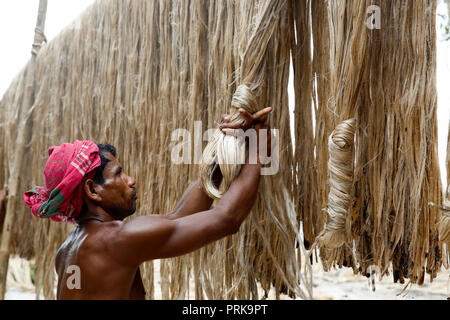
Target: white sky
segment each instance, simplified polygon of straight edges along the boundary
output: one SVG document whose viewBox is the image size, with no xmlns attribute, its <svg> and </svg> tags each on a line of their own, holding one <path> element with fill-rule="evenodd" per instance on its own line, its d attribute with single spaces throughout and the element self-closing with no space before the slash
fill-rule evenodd
<svg viewBox="0 0 450 320">
<path fill-rule="evenodd" d="M 0 98 L 4 93 L 11 82 L 30 57 L 31 44 L 33 40 L 39 0 L 0 0 L 0 43 L 2 43 L 0 53 Z M 445 164 L 447 137 L 450 114 L 450 40 L 448 41 L 438 41 L 438 50 L 437 54 L 438 66 L 437 78 L 438 94 L 438 103 L 439 157 L 443 186 L 446 186 L 446 171 Z M 71 22 L 89 5 L 95 0 L 48 0 L 48 4 L 45 31 L 46 36 L 49 41 Z M 447 15 L 446 4 L 440 3 L 438 7 L 438 13 Z M 290 104 L 291 110 L 293 105 L 293 92 L 290 87 Z M 442 33 L 439 29 L 437 38 L 441 38 Z"/>
</svg>

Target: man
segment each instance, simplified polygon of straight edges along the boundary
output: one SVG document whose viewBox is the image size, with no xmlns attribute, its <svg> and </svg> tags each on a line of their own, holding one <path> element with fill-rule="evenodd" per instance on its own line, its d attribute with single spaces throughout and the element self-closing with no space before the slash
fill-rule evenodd
<svg viewBox="0 0 450 320">
<path fill-rule="evenodd" d="M 238 231 L 239 227 L 250 211 L 255 201 L 259 181 L 261 165 L 259 158 L 256 164 L 244 163 L 240 173 L 214 209 L 210 209 L 213 200 L 209 198 L 203 190 L 198 180 L 188 189 L 173 212 L 167 215 L 149 215 L 132 218 L 125 222 L 123 220 L 135 212 L 137 196 L 135 186 L 136 181 L 124 172 L 116 156 L 115 148 L 109 145 L 99 145 L 98 150 L 88 141 L 76 141 L 75 145 L 63 144 L 60 148 L 54 147 L 49 150 L 50 157 L 47 163 L 45 172 L 46 188 L 37 188 L 25 193 L 25 199 L 33 214 L 40 217 L 48 217 L 58 221 L 75 221 L 77 225 L 58 251 L 56 258 L 56 269 L 58 276 L 57 299 L 145 299 L 145 293 L 138 265 L 146 261 L 183 255 Z M 243 109 L 239 110 L 246 120 L 242 125 L 229 125 L 230 117 L 223 116 L 221 127 L 223 132 L 232 134 L 235 129 L 248 129 L 251 125 L 257 132 L 258 141 L 257 146 L 249 145 L 249 152 L 258 152 L 259 138 L 259 129 L 267 129 L 265 122 L 271 107 L 251 115 Z M 216 171 L 215 182 L 220 183 L 221 173 Z M 270 153 L 270 133 L 267 145 Z"/>
</svg>

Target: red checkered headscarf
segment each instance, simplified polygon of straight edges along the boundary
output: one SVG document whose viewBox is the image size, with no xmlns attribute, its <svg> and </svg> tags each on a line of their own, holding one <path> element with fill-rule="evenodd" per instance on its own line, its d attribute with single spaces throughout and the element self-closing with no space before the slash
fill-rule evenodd
<svg viewBox="0 0 450 320">
<path fill-rule="evenodd" d="M 73 144 L 69 143 L 64 143 L 59 146 L 54 146 L 48 149 L 49 156 L 44 171 L 45 187 L 36 187 L 29 191 L 24 193 L 24 200 L 34 216 L 42 218 L 49 218 L 55 221 L 75 222 L 73 221 L 80 213 L 83 205 L 82 190 L 83 182 L 88 178 L 92 178 L 95 173 L 95 169 L 100 166 L 101 161 L 97 145 L 91 141 L 82 141 L 76 140 Z"/>
</svg>

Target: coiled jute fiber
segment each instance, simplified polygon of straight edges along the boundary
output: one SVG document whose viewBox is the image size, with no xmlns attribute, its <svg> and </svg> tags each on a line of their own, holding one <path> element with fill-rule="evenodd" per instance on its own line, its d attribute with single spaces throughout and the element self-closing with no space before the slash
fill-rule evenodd
<svg viewBox="0 0 450 320">
<path fill-rule="evenodd" d="M 354 164 L 353 151 L 356 119 L 351 119 L 343 122 L 338 125 L 330 136 L 329 142 L 328 180 L 330 185 L 330 189 L 328 197 L 328 205 L 326 211 L 328 213 L 326 226 L 319 236 L 317 240 L 320 244 L 330 248 L 336 248 L 340 247 L 351 239 L 350 234 L 351 230 L 348 226 L 351 220 L 348 217 L 353 198 L 352 193 Z"/>
</svg>

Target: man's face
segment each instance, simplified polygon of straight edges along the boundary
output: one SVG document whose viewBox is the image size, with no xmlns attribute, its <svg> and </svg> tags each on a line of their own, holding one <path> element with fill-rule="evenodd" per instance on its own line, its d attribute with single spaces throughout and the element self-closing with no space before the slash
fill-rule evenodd
<svg viewBox="0 0 450 320">
<path fill-rule="evenodd" d="M 135 186 L 136 180 L 124 173 L 120 164 L 117 160 L 111 153 L 105 152 L 103 155 L 110 160 L 106 166 L 103 173 L 104 183 L 100 185 L 97 185 L 98 192 L 102 199 L 99 204 L 107 212 L 116 219 L 123 219 L 132 214 L 136 211 L 136 199 L 137 199 Z"/>
</svg>

